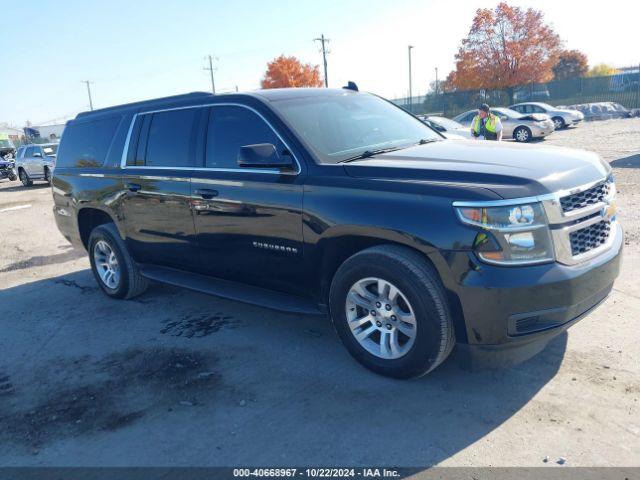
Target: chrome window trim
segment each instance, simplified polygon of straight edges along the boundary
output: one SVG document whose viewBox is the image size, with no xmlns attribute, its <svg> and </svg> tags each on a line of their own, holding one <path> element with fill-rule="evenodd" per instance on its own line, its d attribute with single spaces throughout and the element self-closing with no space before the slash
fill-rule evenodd
<svg viewBox="0 0 640 480">
<path fill-rule="evenodd" d="M 234 172 L 263 173 L 277 175 L 299 175 L 302 171 L 301 163 L 297 158 L 289 145 L 270 122 L 259 112 L 250 106 L 239 103 L 231 102 L 216 102 L 210 103 L 152 110 L 148 111 L 138 112 L 133 115 L 128 131 L 121 158 L 120 169 L 156 169 L 179 170 L 204 171 Z M 127 155 L 135 122 L 139 116 L 164 112 L 178 110 L 215 107 L 218 106 L 232 106 L 244 108 L 251 111 L 263 120 L 285 146 L 290 153 L 295 162 L 297 167 L 296 171 L 283 171 L 271 169 L 243 168 L 188 167 L 154 166 L 146 166 L 126 165 Z"/>
</svg>

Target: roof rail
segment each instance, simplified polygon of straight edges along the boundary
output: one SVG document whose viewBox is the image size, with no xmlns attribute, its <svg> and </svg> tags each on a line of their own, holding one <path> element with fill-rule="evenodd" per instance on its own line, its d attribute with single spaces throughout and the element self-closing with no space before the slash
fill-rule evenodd
<svg viewBox="0 0 640 480">
<path fill-rule="evenodd" d="M 88 116 L 120 110 L 130 109 L 146 105 L 152 105 L 158 103 L 164 103 L 174 101 L 197 99 L 214 96 L 210 93 L 206 92 L 192 92 L 190 93 L 147 100 L 112 106 L 94 110 L 81 112 L 75 118 L 83 118 Z"/>
</svg>

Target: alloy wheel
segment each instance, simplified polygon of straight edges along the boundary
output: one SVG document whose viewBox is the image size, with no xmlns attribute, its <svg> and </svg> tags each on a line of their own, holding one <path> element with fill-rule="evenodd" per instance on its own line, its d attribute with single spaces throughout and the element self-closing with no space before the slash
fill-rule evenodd
<svg viewBox="0 0 640 480">
<path fill-rule="evenodd" d="M 563 128 L 564 124 L 562 120 L 559 118 L 557 118 L 553 120 L 555 130 L 559 130 Z"/>
<path fill-rule="evenodd" d="M 387 360 L 400 358 L 408 353 L 416 339 L 417 325 L 414 312 L 406 296 L 393 284 L 383 279 L 375 277 L 369 277 L 358 281 L 351 287 L 347 295 L 345 305 L 347 322 L 351 332 L 359 344 L 372 355 Z"/>
<path fill-rule="evenodd" d="M 120 269 L 118 261 L 114 251 L 107 242 L 103 240 L 100 240 L 95 244 L 93 253 L 94 257 L 95 267 L 100 278 L 104 285 L 111 289 L 115 290 L 119 286 L 120 278 Z"/>
<path fill-rule="evenodd" d="M 529 137 L 529 133 L 526 129 L 522 128 L 516 132 L 516 137 L 517 141 L 521 142 L 525 142 L 528 141 Z"/>
</svg>

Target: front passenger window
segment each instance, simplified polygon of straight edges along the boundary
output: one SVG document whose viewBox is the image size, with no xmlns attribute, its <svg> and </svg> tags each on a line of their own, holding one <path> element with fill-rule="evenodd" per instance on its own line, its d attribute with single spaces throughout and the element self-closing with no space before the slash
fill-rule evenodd
<svg viewBox="0 0 640 480">
<path fill-rule="evenodd" d="M 280 153 L 282 145 L 277 136 L 267 123 L 256 113 L 244 107 L 232 106 L 215 106 L 210 109 L 207 134 L 206 153 L 206 167 L 211 168 L 239 169 L 237 162 L 238 154 L 242 146 L 269 143 L 275 145 Z"/>
</svg>

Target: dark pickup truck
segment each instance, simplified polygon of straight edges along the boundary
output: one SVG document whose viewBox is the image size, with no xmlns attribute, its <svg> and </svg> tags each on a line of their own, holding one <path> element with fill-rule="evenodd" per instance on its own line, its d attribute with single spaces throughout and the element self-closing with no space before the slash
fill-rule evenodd
<svg viewBox="0 0 640 480">
<path fill-rule="evenodd" d="M 619 271 L 623 233 L 615 215 L 615 187 L 610 167 L 593 153 L 551 147 L 446 139 L 414 117 L 377 96 L 346 89 L 283 89 L 224 95 L 195 93 L 82 113 L 68 123 L 60 145 L 53 181 L 54 211 L 59 229 L 68 240 L 87 249 L 97 283 L 110 298 L 130 298 L 143 292 L 149 279 L 299 314 L 328 313 L 342 342 L 358 362 L 379 373 L 396 377 L 415 377 L 431 371 L 444 361 L 456 344 L 461 351 L 486 354 L 508 362 L 533 356 L 551 340 L 605 300 Z"/>
</svg>

